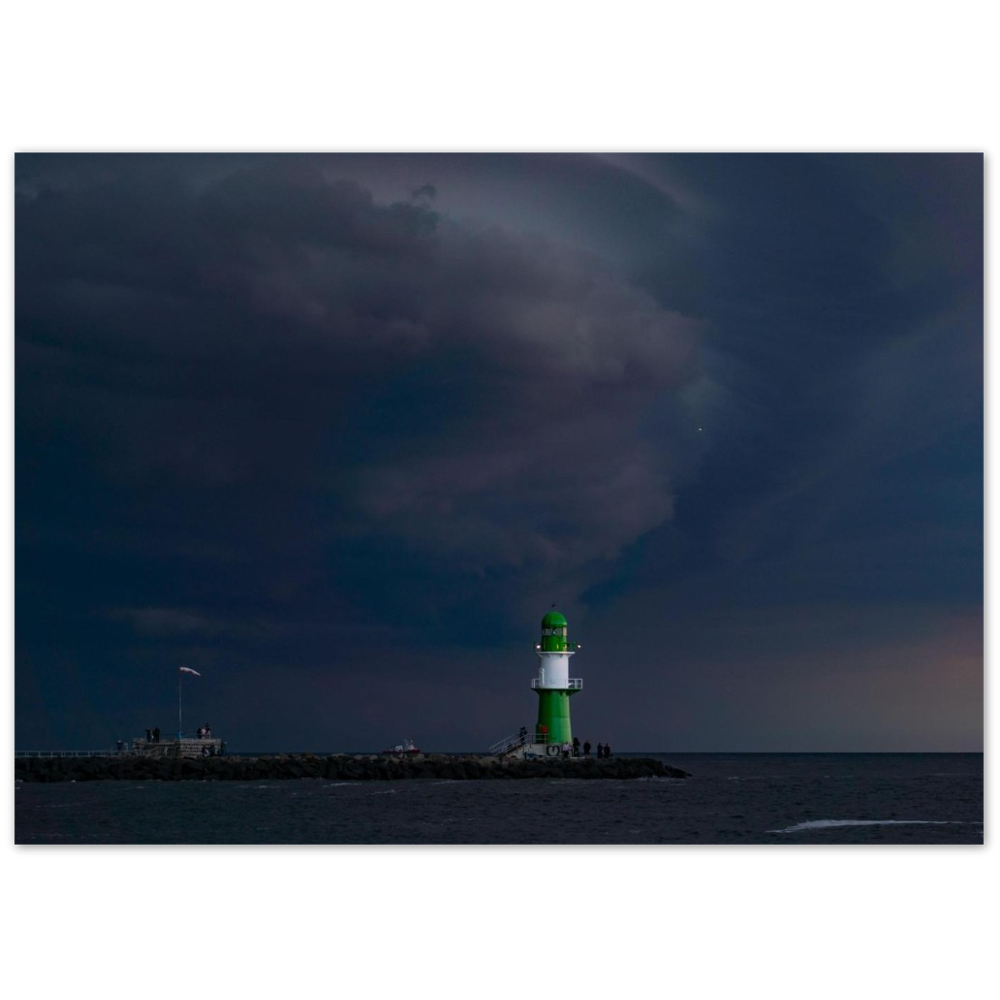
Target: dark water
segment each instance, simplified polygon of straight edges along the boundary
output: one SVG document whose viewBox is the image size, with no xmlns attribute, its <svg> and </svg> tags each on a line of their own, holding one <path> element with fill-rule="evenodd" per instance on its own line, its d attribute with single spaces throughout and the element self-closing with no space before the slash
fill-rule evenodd
<svg viewBox="0 0 1000 1000">
<path fill-rule="evenodd" d="M 983 754 L 651 754 L 692 773 L 690 779 L 453 781 L 341 782 L 314 779 L 248 782 L 143 782 L 17 783 L 15 800 L 15 834 L 19 844 L 979 844 L 983 842 Z"/>
</svg>

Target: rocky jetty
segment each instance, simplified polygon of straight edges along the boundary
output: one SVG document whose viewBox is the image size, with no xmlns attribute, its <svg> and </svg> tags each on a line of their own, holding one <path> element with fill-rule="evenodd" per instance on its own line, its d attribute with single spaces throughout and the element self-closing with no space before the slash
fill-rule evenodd
<svg viewBox="0 0 1000 1000">
<path fill-rule="evenodd" d="M 558 778 L 589 779 L 628 779 L 652 777 L 687 778 L 689 773 L 651 758 L 581 758 L 521 761 L 471 755 L 423 754 L 403 758 L 384 755 L 311 754 L 307 753 L 256 757 L 226 756 L 199 760 L 156 758 L 133 755 L 82 758 L 36 757 L 15 759 L 15 780 L 44 782 L 102 780 L 247 780 L 304 778 L 346 780 L 469 779 L 517 779 Z"/>
</svg>

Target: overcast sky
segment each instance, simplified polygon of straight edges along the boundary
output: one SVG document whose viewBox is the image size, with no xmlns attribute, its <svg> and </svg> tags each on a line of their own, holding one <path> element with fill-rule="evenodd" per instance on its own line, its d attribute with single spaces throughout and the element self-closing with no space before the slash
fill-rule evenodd
<svg viewBox="0 0 1000 1000">
<path fill-rule="evenodd" d="M 570 672 L 585 682 L 572 704 L 575 734 L 625 750 L 977 750 L 982 748 L 983 510 L 983 161 L 980 155 L 712 155 L 22 156 L 16 158 L 16 740 L 18 749 L 98 749 L 154 726 L 176 730 L 178 666 L 185 665 L 185 729 L 209 721 L 234 750 L 375 750 L 410 736 L 428 750 L 479 749 L 536 718 L 534 647 L 542 614 L 555 602 L 583 647 Z"/>
</svg>

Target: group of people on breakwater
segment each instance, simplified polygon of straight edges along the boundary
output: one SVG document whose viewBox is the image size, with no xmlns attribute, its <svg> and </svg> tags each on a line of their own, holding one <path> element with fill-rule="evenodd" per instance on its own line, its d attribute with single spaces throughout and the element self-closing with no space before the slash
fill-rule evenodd
<svg viewBox="0 0 1000 1000">
<path fill-rule="evenodd" d="M 592 747 L 590 742 L 586 741 L 581 745 L 579 738 L 574 736 L 572 742 L 565 742 L 560 745 L 560 752 L 563 757 L 590 757 Z M 596 749 L 596 756 L 603 759 L 611 757 L 611 748 L 610 743 L 598 743 Z M 548 727 L 544 724 L 539 727 L 538 734 L 542 743 L 548 743 Z M 528 732 L 527 727 L 521 727 L 519 734 L 519 744 L 523 746 L 527 742 Z"/>
<path fill-rule="evenodd" d="M 596 756 L 599 758 L 607 758 L 611 757 L 611 748 L 610 743 L 603 744 L 599 742 L 596 747 Z M 571 755 L 575 757 L 581 756 L 581 746 L 577 737 L 574 737 L 571 748 Z M 591 747 L 590 741 L 585 741 L 582 745 L 582 756 L 586 757 L 590 757 Z M 566 755 L 565 751 L 569 744 L 563 744 L 564 756 Z"/>
</svg>

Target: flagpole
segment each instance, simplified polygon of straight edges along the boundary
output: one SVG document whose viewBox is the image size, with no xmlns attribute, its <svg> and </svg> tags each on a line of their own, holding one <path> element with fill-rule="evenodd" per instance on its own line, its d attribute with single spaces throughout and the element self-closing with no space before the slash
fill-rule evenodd
<svg viewBox="0 0 1000 1000">
<path fill-rule="evenodd" d="M 182 682 L 184 673 L 189 673 L 199 677 L 201 676 L 199 672 L 189 667 L 181 666 L 178 672 L 178 739 L 181 739 L 183 734 L 182 729 Z"/>
</svg>

